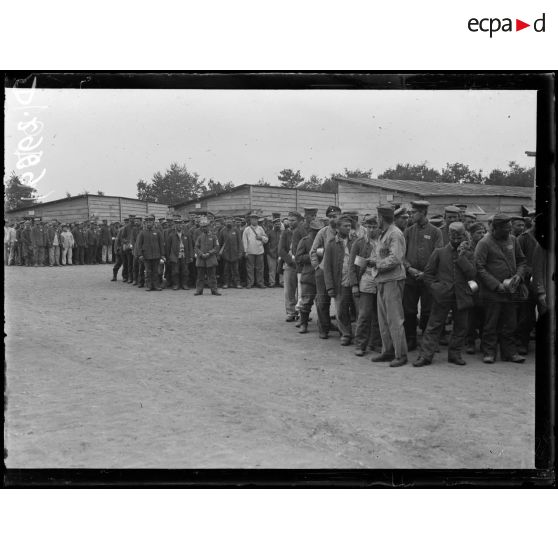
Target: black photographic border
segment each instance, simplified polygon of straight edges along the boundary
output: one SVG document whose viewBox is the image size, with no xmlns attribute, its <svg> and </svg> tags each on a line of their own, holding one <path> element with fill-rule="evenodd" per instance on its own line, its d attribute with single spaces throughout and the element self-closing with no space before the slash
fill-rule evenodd
<svg viewBox="0 0 558 558">
<path fill-rule="evenodd" d="M 8 487 L 59 488 L 196 487 L 347 488 L 383 487 L 412 488 L 445 487 L 551 487 L 556 485 L 556 437 L 555 418 L 556 406 L 555 373 L 556 317 L 554 276 L 556 241 L 556 81 L 554 72 L 533 71 L 491 72 L 416 71 L 378 72 L 359 71 L 327 72 L 218 72 L 90 72 L 6 71 L 4 87 L 31 87 L 35 77 L 38 88 L 127 89 L 400 89 L 462 90 L 466 89 L 537 90 L 536 191 L 536 210 L 543 215 L 542 222 L 537 228 L 537 239 L 547 251 L 548 300 L 549 310 L 537 326 L 535 398 L 535 469 L 183 469 L 7 469 L 3 462 L 3 486 Z"/>
</svg>

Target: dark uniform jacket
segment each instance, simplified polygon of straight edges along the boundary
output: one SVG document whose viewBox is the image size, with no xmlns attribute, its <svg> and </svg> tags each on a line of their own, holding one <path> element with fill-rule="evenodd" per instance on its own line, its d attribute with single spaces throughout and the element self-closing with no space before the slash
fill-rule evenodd
<svg viewBox="0 0 558 558">
<path fill-rule="evenodd" d="M 225 261 L 232 262 L 237 261 L 241 256 L 243 252 L 242 236 L 238 228 L 234 227 L 228 230 L 225 226 L 220 232 L 218 237 L 221 248 L 221 255 Z"/>
<path fill-rule="evenodd" d="M 427 222 L 423 225 L 416 223 L 408 227 L 404 231 L 404 236 L 406 245 L 405 268 L 411 267 L 423 272 L 431 256 L 435 249 L 446 245 L 449 242 L 442 243 L 442 234 L 441 230 Z"/>
<path fill-rule="evenodd" d="M 496 292 L 500 283 L 516 274 L 523 277 L 526 271 L 526 259 L 516 238 L 511 234 L 505 242 L 497 241 L 490 232 L 479 241 L 475 249 L 474 257 L 479 279 L 480 299 L 489 302 L 510 302 L 510 294 Z"/>
<path fill-rule="evenodd" d="M 32 233 L 32 229 L 26 229 L 24 228 L 21 233 L 21 240 L 22 246 L 27 247 L 29 247 L 33 245 Z"/>
<path fill-rule="evenodd" d="M 432 254 L 424 271 L 423 279 L 430 289 L 434 300 L 440 304 L 451 304 L 455 302 L 458 310 L 473 307 L 473 297 L 467 282 L 474 279 L 477 274 L 472 251 L 465 252 L 460 257 L 456 251 L 449 242 L 445 247 L 436 249 Z"/>
<path fill-rule="evenodd" d="M 72 232 L 76 246 L 81 247 L 85 247 L 87 244 L 85 233 L 84 233 L 83 229 L 79 228 L 80 227 L 75 227 L 72 231 Z"/>
<path fill-rule="evenodd" d="M 47 244 L 46 244 L 48 247 L 53 246 L 54 241 L 56 236 L 58 233 L 56 229 L 54 228 L 47 228 L 46 230 Z M 60 245 L 60 241 L 59 239 L 59 243 Z"/>
<path fill-rule="evenodd" d="M 171 231 L 168 236 L 166 244 L 167 259 L 171 262 L 175 263 L 179 261 L 180 243 L 180 237 L 176 231 Z M 194 254 L 193 241 L 190 234 L 186 231 L 182 231 L 182 242 L 184 246 L 184 261 L 187 263 L 193 261 Z"/>
<path fill-rule="evenodd" d="M 301 222 L 294 230 L 292 234 L 291 244 L 290 249 L 292 254 L 295 255 L 300 240 L 308 234 L 308 227 L 305 222 Z M 302 267 L 296 264 L 297 271 L 299 274 L 302 270 Z"/>
<path fill-rule="evenodd" d="M 324 256 L 324 278 L 327 291 L 333 290 L 335 296 L 341 293 L 343 265 L 345 254 L 344 242 L 338 235 L 326 245 Z M 350 253 L 354 241 L 349 237 L 347 247 Z"/>
<path fill-rule="evenodd" d="M 206 233 L 201 231 L 195 242 L 194 250 L 197 257 L 196 262 L 196 267 L 213 267 L 218 265 L 217 259 L 217 255 L 219 248 L 219 243 L 217 237 L 211 232 Z M 210 256 L 203 260 L 202 255 L 205 253 Z"/>
<path fill-rule="evenodd" d="M 100 242 L 102 246 L 108 246 L 112 244 L 112 237 L 111 230 L 108 225 L 103 225 L 100 230 Z"/>
<path fill-rule="evenodd" d="M 265 246 L 265 250 L 268 255 L 272 258 L 277 259 L 279 250 L 279 243 L 282 232 L 281 230 L 277 230 L 273 227 L 267 234 L 268 238 L 268 242 Z"/>
<path fill-rule="evenodd" d="M 86 233 L 86 237 L 87 245 L 90 246 L 96 246 L 97 244 L 97 236 L 94 230 L 90 229 L 87 229 Z"/>
<path fill-rule="evenodd" d="M 31 234 L 32 244 L 35 246 L 47 246 L 47 235 L 45 229 L 41 226 L 38 225 L 31 228 Z"/>
<path fill-rule="evenodd" d="M 300 241 L 297 248 L 295 258 L 296 264 L 302 269 L 301 274 L 301 283 L 311 284 L 315 285 L 315 270 L 312 264 L 310 256 L 310 251 L 312 247 L 313 241 L 310 236 L 305 236 Z"/>
<path fill-rule="evenodd" d="M 136 240 L 137 246 L 137 255 L 140 256 L 147 260 L 151 260 L 158 259 L 165 256 L 163 236 L 160 231 L 153 230 L 150 231 L 146 230 L 141 230 L 137 236 Z"/>
<path fill-rule="evenodd" d="M 290 228 L 286 228 L 281 234 L 279 243 L 278 252 L 279 256 L 289 267 L 294 268 L 296 267 L 295 261 L 290 252 L 292 242 L 293 232 Z"/>
</svg>

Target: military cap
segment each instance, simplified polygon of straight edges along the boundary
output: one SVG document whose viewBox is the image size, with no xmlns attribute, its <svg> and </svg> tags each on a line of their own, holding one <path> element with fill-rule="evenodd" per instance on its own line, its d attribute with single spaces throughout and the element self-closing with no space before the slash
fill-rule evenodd
<svg viewBox="0 0 558 558">
<path fill-rule="evenodd" d="M 371 224 L 377 224 L 377 217 L 372 215 L 368 215 L 364 217 L 363 223 L 364 225 Z"/>
<path fill-rule="evenodd" d="M 409 216 L 409 215 L 406 208 L 404 207 L 400 207 L 394 211 L 394 217 Z"/>
<path fill-rule="evenodd" d="M 263 223 L 265 219 L 264 217 L 259 217 L 258 219 L 258 223 Z"/>
<path fill-rule="evenodd" d="M 338 213 L 340 214 L 341 213 L 341 209 L 337 206 L 329 205 L 326 211 L 326 216 L 330 218 L 331 214 Z"/>
<path fill-rule="evenodd" d="M 166 219 L 165 217 L 161 217 L 157 219 L 159 220 L 158 221 L 161 223 L 167 220 Z M 154 216 L 153 216 L 154 218 L 156 217 Z"/>
<path fill-rule="evenodd" d="M 414 200 L 416 201 L 411 201 L 411 206 L 416 209 L 423 210 L 427 210 L 430 204 L 427 200 Z"/>
<path fill-rule="evenodd" d="M 444 212 L 447 213 L 461 213 L 461 209 L 458 207 L 454 205 L 449 205 L 444 208 Z"/>
<path fill-rule="evenodd" d="M 124 218 L 123 221 L 125 223 L 129 222 L 131 220 L 128 218 Z"/>
<path fill-rule="evenodd" d="M 260 217 L 259 215 L 254 212 L 251 212 L 248 216 L 248 218 L 255 218 L 259 219 Z"/>
<path fill-rule="evenodd" d="M 317 219 L 313 219 L 309 224 L 310 229 L 315 230 L 320 230 L 324 227 L 323 226 L 321 221 Z"/>
<path fill-rule="evenodd" d="M 297 211 L 289 211 L 288 216 L 293 217 L 300 218 L 302 217 L 300 213 Z"/>
<path fill-rule="evenodd" d="M 486 228 L 484 224 L 480 222 L 476 222 L 472 224 L 471 224 L 469 228 L 469 232 L 472 234 L 478 231 L 479 230 L 485 230 Z"/>
<path fill-rule="evenodd" d="M 439 227 L 443 224 L 444 220 L 442 215 L 434 215 L 429 218 L 429 223 L 433 225 L 434 226 Z"/>
<path fill-rule="evenodd" d="M 353 220 L 350 215 L 344 214 L 340 216 L 338 220 L 339 223 L 344 222 L 350 223 L 352 226 L 353 222 Z"/>
<path fill-rule="evenodd" d="M 492 223 L 495 224 L 501 224 L 509 222 L 512 218 L 510 216 L 503 213 L 499 213 L 495 215 L 494 215 L 492 219 Z"/>
<path fill-rule="evenodd" d="M 359 212 L 355 210 L 349 210 L 351 211 L 346 211 L 342 213 L 343 218 L 344 217 L 348 217 L 354 223 L 356 223 L 358 220 Z"/>
<path fill-rule="evenodd" d="M 136 216 L 135 214 L 129 214 L 129 219 L 133 219 L 137 217 Z"/>
<path fill-rule="evenodd" d="M 281 223 L 281 219 L 279 218 L 274 218 L 273 221 L 274 224 L 279 223 Z"/>
<path fill-rule="evenodd" d="M 458 221 L 450 223 L 449 228 L 448 226 L 449 231 L 464 232 L 466 231 L 465 226 L 462 222 Z"/>
<path fill-rule="evenodd" d="M 390 205 L 381 205 L 377 207 L 377 209 L 378 215 L 390 217 L 394 217 L 394 210 L 392 206 Z"/>
<path fill-rule="evenodd" d="M 155 216 L 153 215 L 148 215 L 145 217 L 145 221 L 155 221 Z"/>
<path fill-rule="evenodd" d="M 181 217 L 179 216 L 175 216 L 175 218 L 173 220 L 174 223 L 182 223 L 183 221 Z"/>
<path fill-rule="evenodd" d="M 305 214 L 317 214 L 318 210 L 318 208 L 314 207 L 305 207 L 307 208 L 303 208 Z"/>
</svg>

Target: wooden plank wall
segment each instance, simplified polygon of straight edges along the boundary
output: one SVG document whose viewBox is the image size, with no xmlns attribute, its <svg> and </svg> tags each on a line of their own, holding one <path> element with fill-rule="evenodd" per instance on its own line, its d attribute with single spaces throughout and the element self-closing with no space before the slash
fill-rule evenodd
<svg viewBox="0 0 558 558">
<path fill-rule="evenodd" d="M 105 218 L 109 223 L 121 220 L 119 198 L 117 197 L 101 196 L 97 197 L 89 196 L 89 219 L 96 219 L 100 222 Z"/>
<path fill-rule="evenodd" d="M 344 184 L 340 183 L 338 191 L 339 205 L 342 211 L 358 211 L 359 215 L 364 215 L 368 213 L 376 213 L 376 209 L 378 205 L 395 203 L 404 204 L 409 204 L 411 199 L 416 199 L 416 197 L 409 194 L 403 194 L 399 192 L 385 190 L 371 186 L 365 186 L 354 184 Z"/>
</svg>

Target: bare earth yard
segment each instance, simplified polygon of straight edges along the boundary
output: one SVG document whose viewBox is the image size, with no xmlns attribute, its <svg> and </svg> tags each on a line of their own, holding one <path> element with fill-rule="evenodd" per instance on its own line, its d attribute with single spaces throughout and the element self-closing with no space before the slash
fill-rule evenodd
<svg viewBox="0 0 558 558">
<path fill-rule="evenodd" d="M 222 297 L 194 297 L 192 291 L 147 292 L 119 281 L 112 283 L 110 265 L 61 268 L 5 267 L 6 368 L 7 390 L 5 435 L 8 467 L 181 468 L 525 468 L 534 467 L 534 358 L 531 352 L 525 365 L 497 362 L 492 367 L 482 363 L 479 355 L 466 355 L 467 367 L 448 365 L 444 347 L 432 366 L 416 369 L 409 365 L 396 369 L 353 356 L 354 347 L 341 347 L 336 334 L 326 341 L 317 337 L 315 315 L 308 335 L 300 335 L 292 323 L 284 323 L 283 289 L 224 290 Z"/>
</svg>

